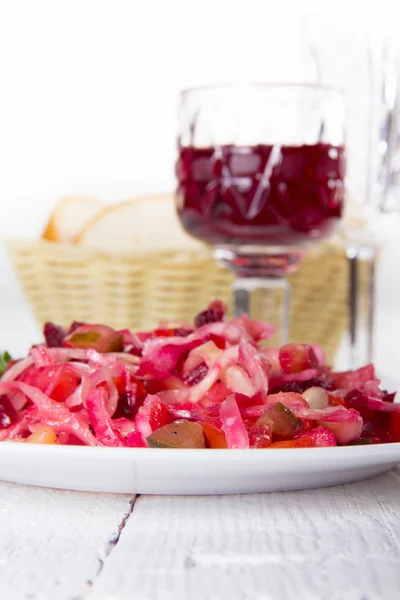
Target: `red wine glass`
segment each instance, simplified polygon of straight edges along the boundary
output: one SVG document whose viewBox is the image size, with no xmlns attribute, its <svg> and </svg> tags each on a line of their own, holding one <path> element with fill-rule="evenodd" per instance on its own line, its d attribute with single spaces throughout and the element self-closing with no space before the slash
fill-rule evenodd
<svg viewBox="0 0 400 600">
<path fill-rule="evenodd" d="M 235 313 L 250 312 L 252 295 L 257 289 L 270 299 L 279 289 L 283 294 L 282 313 L 280 326 L 281 342 L 288 338 L 290 291 L 286 276 L 297 267 L 310 246 L 330 236 L 342 215 L 344 192 L 345 161 L 344 146 L 344 110 L 342 94 L 337 88 L 314 84 L 249 84 L 212 86 L 186 90 L 181 93 L 179 151 L 176 169 L 178 184 L 176 198 L 178 215 L 183 226 L 189 234 L 211 245 L 215 259 L 235 273 L 234 292 Z"/>
</svg>

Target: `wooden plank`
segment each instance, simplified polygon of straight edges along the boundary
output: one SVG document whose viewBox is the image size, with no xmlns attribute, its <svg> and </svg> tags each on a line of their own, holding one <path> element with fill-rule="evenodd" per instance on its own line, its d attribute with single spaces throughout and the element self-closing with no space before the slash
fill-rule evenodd
<svg viewBox="0 0 400 600">
<path fill-rule="evenodd" d="M 90 600 L 192 600 L 314 600 L 398 600 L 400 587 L 400 471 L 393 471 L 374 479 L 350 485 L 308 491 L 219 497 L 140 497 L 130 518 L 89 595 Z"/>
<path fill-rule="evenodd" d="M 134 499 L 128 495 L 94 494 L 37 488 L 0 482 L 0 599 L 5 600 L 71 600 L 85 597 L 108 555 L 113 547 L 127 518 L 132 512 Z"/>
</svg>

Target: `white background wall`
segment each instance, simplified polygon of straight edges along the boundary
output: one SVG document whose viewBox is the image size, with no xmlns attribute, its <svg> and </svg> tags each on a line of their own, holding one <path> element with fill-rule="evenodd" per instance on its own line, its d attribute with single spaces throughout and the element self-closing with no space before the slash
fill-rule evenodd
<svg viewBox="0 0 400 600">
<path fill-rule="evenodd" d="M 145 192 L 172 190 L 174 185 L 173 168 L 175 149 L 177 100 L 179 89 L 192 85 L 221 81 L 302 78 L 302 39 L 298 18 L 317 11 L 329 19 L 328 27 L 339 29 L 345 22 L 356 35 L 363 30 L 386 31 L 397 39 L 400 22 L 393 2 L 331 1 L 223 0 L 0 0 L 0 237 L 33 237 L 39 234 L 55 201 L 66 193 L 87 193 L 97 195 L 111 202 Z M 4 256 L 0 255 L 1 295 L 19 302 L 22 298 Z M 0 324 L 0 336 L 12 342 L 12 326 L 6 318 Z"/>
<path fill-rule="evenodd" d="M 384 20 L 391 3 L 347 1 L 297 2 L 262 0 L 28 0 L 0 0 L 0 236 L 18 235 L 31 237 L 39 232 L 54 202 L 64 193 L 85 192 L 98 195 L 112 201 L 138 193 L 173 189 L 177 97 L 180 88 L 201 83 L 238 80 L 301 78 L 301 36 L 297 17 L 316 11 L 331 17 L 331 27 L 337 29 L 347 22 L 356 34 L 365 28 L 394 27 L 393 17 Z"/>
</svg>

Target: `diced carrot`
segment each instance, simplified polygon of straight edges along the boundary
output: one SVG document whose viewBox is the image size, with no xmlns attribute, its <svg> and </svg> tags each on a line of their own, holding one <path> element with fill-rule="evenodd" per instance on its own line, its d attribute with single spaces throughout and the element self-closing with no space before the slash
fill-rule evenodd
<svg viewBox="0 0 400 600">
<path fill-rule="evenodd" d="M 270 448 L 291 448 L 312 447 L 312 439 L 308 436 L 304 436 L 299 438 L 292 440 L 281 441 L 275 442 L 271 444 Z"/>
<path fill-rule="evenodd" d="M 207 423 L 202 423 L 203 431 L 207 444 L 211 448 L 218 449 L 222 449 L 227 448 L 227 444 L 225 434 L 222 430 L 216 427 L 215 425 Z"/>
</svg>

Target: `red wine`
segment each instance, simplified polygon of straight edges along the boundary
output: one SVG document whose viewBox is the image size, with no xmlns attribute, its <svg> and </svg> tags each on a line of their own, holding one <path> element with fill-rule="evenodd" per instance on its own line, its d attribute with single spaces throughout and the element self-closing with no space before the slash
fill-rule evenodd
<svg viewBox="0 0 400 600">
<path fill-rule="evenodd" d="M 192 235 L 213 245 L 245 245 L 300 246 L 329 236 L 342 214 L 344 191 L 345 160 L 343 147 L 320 143 L 315 145 L 289 146 L 273 146 L 269 145 L 208 147 L 204 148 L 182 147 L 176 167 L 178 180 L 178 213 L 184 228 Z"/>
</svg>

